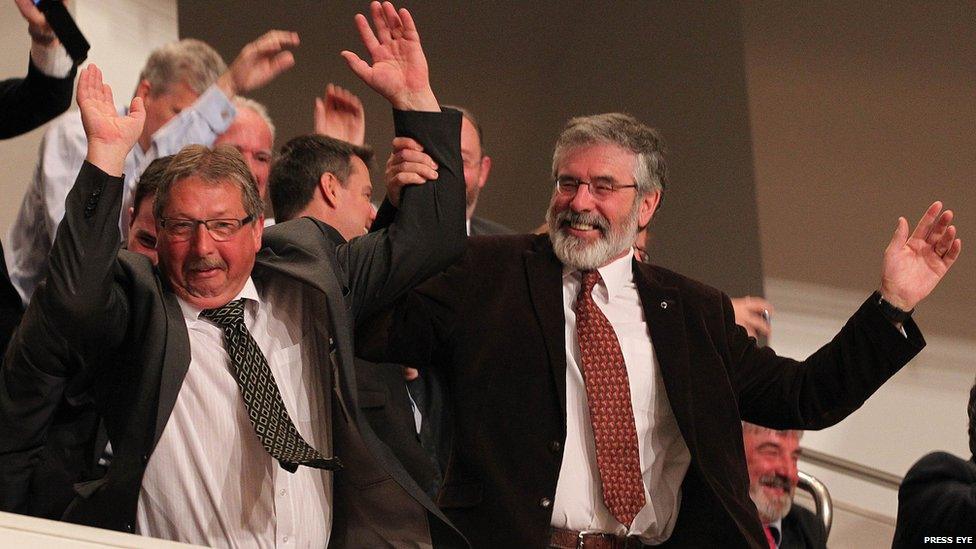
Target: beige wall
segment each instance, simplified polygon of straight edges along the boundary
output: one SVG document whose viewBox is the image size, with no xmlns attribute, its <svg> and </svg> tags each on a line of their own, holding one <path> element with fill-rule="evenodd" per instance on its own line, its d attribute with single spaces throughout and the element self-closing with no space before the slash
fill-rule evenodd
<svg viewBox="0 0 976 549">
<path fill-rule="evenodd" d="M 880 256 L 900 214 L 915 222 L 932 201 L 938 198 L 957 211 L 962 240 L 972 239 L 976 206 L 976 19 L 975 2 L 805 2 L 773 3 L 748 0 L 743 3 L 743 35 L 765 276 L 868 292 L 879 284 Z M 974 248 L 970 244 L 949 278 L 920 308 L 918 316 L 928 331 L 968 338 L 976 337 Z"/>
<path fill-rule="evenodd" d="M 159 45 L 177 38 L 177 23 L 176 0 L 75 0 L 72 10 L 79 26 L 91 45 L 88 62 L 94 62 L 103 70 L 106 80 L 113 88 L 117 103 L 125 102 L 131 97 L 138 79 L 138 74 L 150 51 Z M 23 195 L 32 175 L 37 158 L 37 152 L 44 130 L 40 128 L 30 133 L 13 139 L 0 141 L 0 164 L 4 173 L 0 185 L 0 236 L 5 236 L 9 226 L 16 217 Z M 0 51 L 5 52 L 0 58 L 0 79 L 26 75 L 29 47 L 26 25 L 13 2 L 0 2 Z"/>
</svg>

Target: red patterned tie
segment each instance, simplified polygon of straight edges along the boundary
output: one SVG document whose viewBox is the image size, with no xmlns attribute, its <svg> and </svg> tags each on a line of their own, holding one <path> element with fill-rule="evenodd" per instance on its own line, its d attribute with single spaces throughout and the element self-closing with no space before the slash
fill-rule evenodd
<svg viewBox="0 0 976 549">
<path fill-rule="evenodd" d="M 595 442 L 597 461 L 603 488 L 604 502 L 615 518 L 622 524 L 629 527 L 637 514 L 646 505 L 639 458 L 638 443 L 626 367 L 618 339 L 609 321 L 593 300 L 591 292 L 601 275 L 596 271 L 585 271 L 576 306 L 577 330 L 588 404 Z"/>
<path fill-rule="evenodd" d="M 772 532 L 770 525 L 764 525 L 765 532 L 767 541 L 770 549 L 777 549 L 777 545 L 775 537 Z"/>
</svg>

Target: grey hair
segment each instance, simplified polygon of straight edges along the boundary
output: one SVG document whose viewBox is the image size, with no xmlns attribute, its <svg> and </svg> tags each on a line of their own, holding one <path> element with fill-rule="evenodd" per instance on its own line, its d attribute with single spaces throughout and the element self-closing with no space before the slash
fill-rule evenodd
<svg viewBox="0 0 976 549">
<path fill-rule="evenodd" d="M 571 150 L 583 146 L 599 144 L 613 144 L 633 152 L 637 157 L 634 174 L 638 195 L 644 195 L 665 189 L 667 182 L 667 167 L 664 156 L 666 151 L 663 139 L 657 131 L 642 123 L 632 116 L 624 113 L 606 113 L 595 115 L 573 118 L 568 121 L 556 143 L 553 155 L 552 174 L 554 178 L 558 175 L 557 170 L 565 154 Z"/>
<path fill-rule="evenodd" d="M 235 96 L 233 100 L 234 106 L 239 109 L 246 108 L 255 112 L 267 125 L 271 133 L 272 141 L 274 141 L 276 130 L 274 123 L 270 117 L 267 109 L 264 105 L 253 99 L 241 96 Z"/>
<path fill-rule="evenodd" d="M 196 39 L 184 39 L 163 45 L 152 52 L 139 76 L 140 82 L 144 80 L 149 82 L 152 96 L 157 96 L 167 92 L 171 85 L 183 82 L 198 94 L 202 94 L 212 84 L 227 70 L 227 66 L 219 54 L 208 44 Z"/>
<path fill-rule="evenodd" d="M 158 222 L 162 219 L 173 186 L 178 182 L 189 177 L 196 177 L 210 184 L 231 183 L 241 191 L 242 205 L 247 215 L 252 216 L 254 221 L 258 221 L 264 210 L 264 205 L 259 193 L 256 182 L 241 153 L 231 145 L 219 145 L 211 149 L 202 145 L 188 145 L 172 157 L 159 183 L 154 208 L 154 214 Z"/>
<path fill-rule="evenodd" d="M 805 432 L 801 430 L 779 430 L 757 425 L 745 421 L 741 421 L 743 434 L 748 433 L 757 434 L 772 433 L 776 433 L 782 436 L 796 436 L 799 441 Z"/>
</svg>

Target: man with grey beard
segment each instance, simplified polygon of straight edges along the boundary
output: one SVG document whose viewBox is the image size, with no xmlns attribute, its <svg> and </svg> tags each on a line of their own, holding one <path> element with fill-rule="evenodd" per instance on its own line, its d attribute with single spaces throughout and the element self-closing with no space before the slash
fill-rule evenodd
<svg viewBox="0 0 976 549">
<path fill-rule="evenodd" d="M 799 441 L 804 432 L 796 430 L 777 430 L 742 422 L 743 442 L 750 483 L 749 494 L 756 507 L 771 549 L 814 549 L 825 548 L 827 536 L 822 522 L 810 511 L 800 506 L 792 505 L 798 479 L 797 461 L 800 455 Z"/>
<path fill-rule="evenodd" d="M 958 256 L 961 248 L 950 213 L 934 202 L 912 233 L 902 217 L 885 253 L 880 286 L 829 344 L 803 362 L 780 357 L 736 326 L 729 298 L 717 290 L 657 266 L 635 261 L 631 246 L 640 227 L 647 226 L 659 205 L 668 177 L 660 134 L 628 115 L 613 113 L 571 119 L 558 139 L 553 156 L 553 192 L 547 216 L 549 234 L 471 237 L 463 260 L 415 290 L 398 309 L 391 334 L 389 361 L 425 368 L 444 377 L 455 427 L 438 504 L 475 547 L 638 547 L 665 543 L 678 547 L 769 547 L 750 494 L 740 419 L 782 429 L 821 429 L 845 418 L 925 345 L 909 311 L 931 292 Z"/>
</svg>

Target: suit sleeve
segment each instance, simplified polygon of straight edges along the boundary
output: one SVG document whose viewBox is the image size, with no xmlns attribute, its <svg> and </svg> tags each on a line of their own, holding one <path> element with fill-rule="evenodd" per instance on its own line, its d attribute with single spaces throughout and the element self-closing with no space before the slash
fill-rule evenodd
<svg viewBox="0 0 976 549">
<path fill-rule="evenodd" d="M 0 139 L 11 138 L 36 128 L 67 110 L 70 105 L 75 71 L 71 70 L 67 77 L 58 78 L 45 75 L 31 61 L 26 78 L 20 79 L 11 79 L 0 82 Z"/>
<path fill-rule="evenodd" d="M 338 260 L 347 278 L 353 312 L 357 322 L 391 306 L 400 295 L 455 262 L 463 253 L 466 240 L 464 221 L 464 183 L 460 157 L 460 113 L 448 110 L 440 113 L 394 111 L 396 135 L 410 137 L 418 141 L 439 166 L 438 179 L 425 184 L 406 187 L 401 193 L 401 203 L 390 224 L 384 229 L 356 238 L 337 247 Z"/>
<path fill-rule="evenodd" d="M 118 218 L 123 179 L 110 176 L 85 162 L 67 201 L 65 219 L 59 228 L 51 254 L 48 279 L 39 286 L 5 355 L 0 375 L 0 509 L 16 510 L 23 504 L 32 469 L 43 446 L 47 431 L 68 382 L 86 374 L 85 361 L 97 361 L 118 346 L 126 331 L 127 307 L 122 290 L 114 280 L 119 242 Z"/>
<path fill-rule="evenodd" d="M 834 338 L 802 362 L 778 356 L 768 347 L 761 348 L 735 323 L 731 303 L 727 296 L 723 296 L 724 323 L 731 356 L 731 379 L 739 397 L 740 416 L 746 421 L 774 428 L 817 430 L 836 424 L 858 408 L 886 381 L 918 353 L 924 347 L 925 342 L 916 324 L 910 319 L 904 326 L 907 337 L 901 333 L 882 315 L 875 295 L 866 300 Z"/>
</svg>

